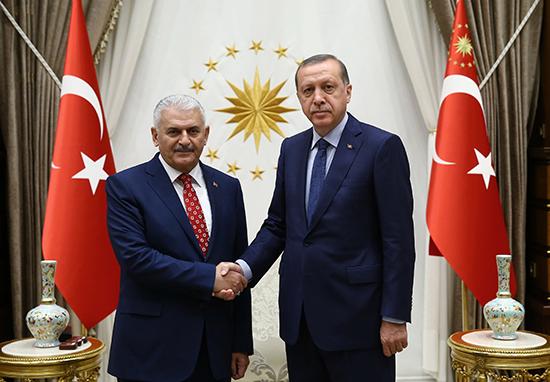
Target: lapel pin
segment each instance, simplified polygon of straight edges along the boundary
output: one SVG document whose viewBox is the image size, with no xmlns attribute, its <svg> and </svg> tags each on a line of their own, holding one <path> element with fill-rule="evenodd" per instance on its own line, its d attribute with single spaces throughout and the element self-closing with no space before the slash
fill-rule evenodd
<svg viewBox="0 0 550 382">
<path fill-rule="evenodd" d="M 213 184 L 217 189 L 218 185 L 216 182 L 213 182 Z"/>
<path fill-rule="evenodd" d="M 351 144 L 347 144 L 347 148 L 349 149 L 353 149 L 353 146 Z"/>
</svg>

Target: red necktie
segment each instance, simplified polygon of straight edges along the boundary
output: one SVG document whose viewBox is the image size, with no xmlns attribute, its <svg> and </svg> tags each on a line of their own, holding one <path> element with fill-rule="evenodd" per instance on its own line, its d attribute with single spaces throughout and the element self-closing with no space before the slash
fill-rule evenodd
<svg viewBox="0 0 550 382">
<path fill-rule="evenodd" d="M 206 258 L 207 248 L 208 250 L 209 236 L 205 218 L 199 200 L 191 183 L 192 177 L 186 173 L 179 176 L 184 185 L 184 190 L 183 195 L 188 217 L 203 254 Z"/>
</svg>

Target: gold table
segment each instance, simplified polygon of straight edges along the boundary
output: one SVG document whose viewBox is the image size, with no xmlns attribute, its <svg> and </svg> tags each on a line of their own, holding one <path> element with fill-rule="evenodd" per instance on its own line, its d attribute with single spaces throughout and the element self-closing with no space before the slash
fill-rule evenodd
<svg viewBox="0 0 550 382">
<path fill-rule="evenodd" d="M 105 349 L 103 342 L 94 338 L 89 338 L 89 343 L 82 346 L 81 350 L 71 351 L 43 349 L 47 355 L 41 355 L 36 351 L 37 355 L 17 355 L 19 354 L 7 351 L 17 347 L 28 346 L 27 342 L 34 342 L 34 339 L 26 339 L 14 340 L 0 343 L 0 382 L 6 382 L 2 377 L 19 378 L 26 382 L 32 382 L 36 378 L 59 378 L 57 382 L 66 382 L 73 381 L 75 377 L 78 382 L 86 382 L 97 381 L 99 373 L 102 355 Z M 52 351 L 57 352 L 52 355 Z"/>
<path fill-rule="evenodd" d="M 455 372 L 456 382 L 466 382 L 475 380 L 483 382 L 490 381 L 509 382 L 550 381 L 550 336 L 543 334 L 524 331 L 517 331 L 518 340 L 508 341 L 490 339 L 492 330 L 471 330 L 455 333 L 450 336 L 447 342 L 451 349 L 452 367 Z M 472 343 L 471 338 L 480 338 L 484 344 Z M 507 370 L 512 373 L 500 373 L 498 372 Z M 522 347 L 519 340 L 526 345 Z"/>
</svg>

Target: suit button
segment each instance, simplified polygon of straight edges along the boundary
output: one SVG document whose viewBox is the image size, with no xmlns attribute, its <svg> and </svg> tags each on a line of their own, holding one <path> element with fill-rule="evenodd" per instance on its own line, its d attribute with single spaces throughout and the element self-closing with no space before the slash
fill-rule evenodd
<svg viewBox="0 0 550 382">
<path fill-rule="evenodd" d="M 308 240 L 307 240 L 305 241 L 304 242 L 304 246 L 307 247 L 312 243 Z"/>
<path fill-rule="evenodd" d="M 201 308 L 201 309 L 205 307 L 205 303 L 204 302 L 200 302 L 202 303 L 199 303 L 199 308 Z"/>
</svg>

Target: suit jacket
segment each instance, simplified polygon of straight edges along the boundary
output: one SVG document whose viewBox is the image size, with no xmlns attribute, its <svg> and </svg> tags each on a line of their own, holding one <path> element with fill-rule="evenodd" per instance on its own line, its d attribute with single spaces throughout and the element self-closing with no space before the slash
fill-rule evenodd
<svg viewBox="0 0 550 382">
<path fill-rule="evenodd" d="M 379 332 L 382 316 L 410 322 L 414 262 L 415 258 L 412 214 L 413 203 L 408 160 L 402 142 L 397 136 L 361 122 L 350 115 L 340 140 L 309 226 L 306 215 L 305 198 L 307 161 L 313 134 L 311 129 L 287 139 L 282 144 L 274 193 L 267 217 L 254 241 L 242 257 L 249 265 L 253 273 L 252 286 L 264 275 L 284 249 L 279 269 L 280 281 L 280 329 L 282 340 L 293 345 L 297 340 L 301 315 L 303 310 L 313 340 L 321 349 L 329 351 L 357 349 L 380 346 Z"/>
<path fill-rule="evenodd" d="M 215 278 L 215 266 L 221 261 L 235 261 L 247 247 L 247 234 L 242 191 L 238 180 L 200 163 L 206 184 L 212 211 L 212 226 L 208 251 L 204 258 L 187 216 L 170 180 L 157 155 L 150 161 L 108 177 L 106 185 L 108 209 L 107 218 L 110 240 L 121 268 L 120 293 L 113 333 L 108 372 L 120 378 L 168 382 L 185 380 L 194 369 L 205 332 L 213 373 L 216 378 L 230 376 L 231 352 L 252 353 L 250 293 L 245 291 L 235 301 L 224 301 L 211 296 Z"/>
</svg>

